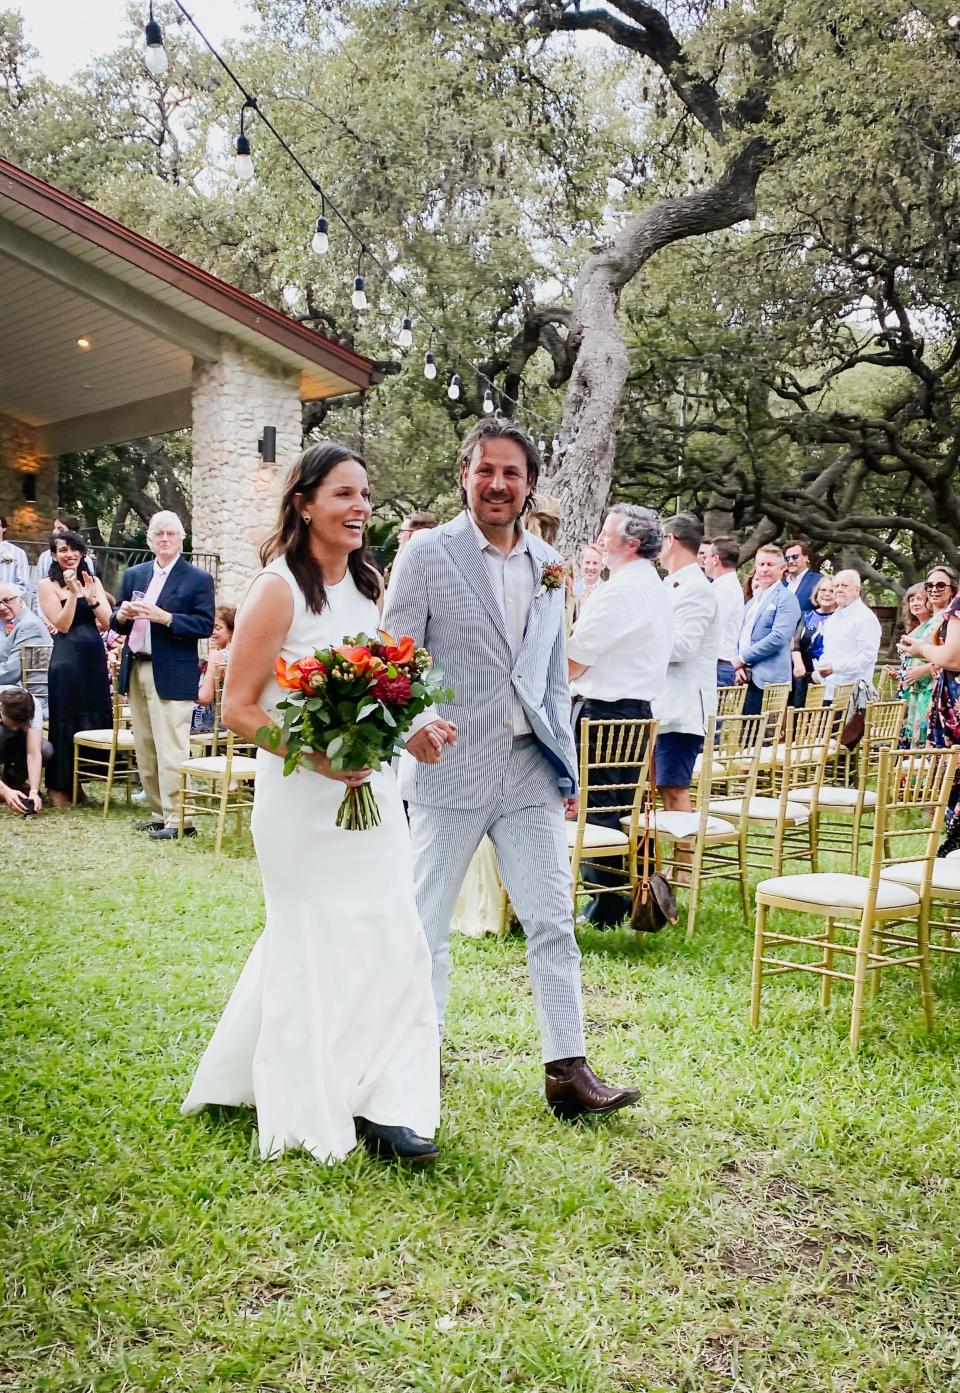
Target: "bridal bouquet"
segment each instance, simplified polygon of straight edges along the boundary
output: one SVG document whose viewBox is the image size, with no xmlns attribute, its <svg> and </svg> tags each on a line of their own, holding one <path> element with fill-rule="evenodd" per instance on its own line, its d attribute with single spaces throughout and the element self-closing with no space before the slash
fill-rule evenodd
<svg viewBox="0 0 960 1393">
<path fill-rule="evenodd" d="M 284 725 L 265 727 L 257 735 L 272 749 L 285 743 L 284 775 L 291 775 L 306 754 L 325 753 L 334 771 L 378 769 L 402 747 L 413 719 L 435 703 L 452 701 L 454 694 L 424 648 L 417 648 L 409 636 L 396 641 L 382 630 L 374 640 L 362 633 L 335 647 L 317 651 L 288 665 L 278 656 L 275 666 L 276 679 L 288 694 L 277 706 Z M 335 821 L 345 829 L 367 829 L 381 822 L 376 800 L 368 783 L 346 790 Z"/>
</svg>

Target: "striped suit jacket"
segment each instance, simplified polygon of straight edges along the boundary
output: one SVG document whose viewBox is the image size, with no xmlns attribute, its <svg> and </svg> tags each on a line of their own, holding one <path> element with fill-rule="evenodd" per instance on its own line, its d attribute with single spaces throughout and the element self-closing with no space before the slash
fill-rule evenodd
<svg viewBox="0 0 960 1393">
<path fill-rule="evenodd" d="M 483 807 L 502 784 L 511 758 L 513 739 L 511 715 L 515 691 L 549 765 L 531 782 L 529 806 L 553 802 L 576 791 L 576 757 L 570 718 L 570 700 L 564 635 L 565 589 L 542 589 L 538 575 L 521 648 L 514 662 L 504 622 L 474 531 L 465 512 L 451 522 L 421 534 L 401 550 L 394 566 L 382 626 L 396 637 L 408 635 L 430 651 L 456 696 L 438 713 L 458 726 L 458 743 L 434 765 L 405 760 L 401 780 L 404 796 L 412 803 L 442 807 Z M 558 552 L 530 533 L 527 541 L 536 568 L 562 560 Z"/>
</svg>

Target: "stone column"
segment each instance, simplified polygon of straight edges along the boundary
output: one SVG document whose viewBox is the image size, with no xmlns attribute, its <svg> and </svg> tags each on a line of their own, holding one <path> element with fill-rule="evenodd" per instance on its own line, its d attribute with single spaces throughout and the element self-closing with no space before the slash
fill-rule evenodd
<svg viewBox="0 0 960 1393">
<path fill-rule="evenodd" d="M 41 452 L 32 431 L 14 418 L 0 415 L 0 513 L 6 517 L 8 524 L 7 540 L 19 538 L 41 542 L 45 546 L 58 504 L 57 495 L 58 481 L 55 461 Z M 26 498 L 27 491 L 36 495 L 31 501 Z M 29 479 L 31 488 L 24 487 Z"/>
<path fill-rule="evenodd" d="M 258 549 L 275 522 L 282 480 L 301 447 L 301 410 L 297 370 L 286 371 L 225 339 L 217 363 L 194 363 L 192 395 L 192 490 L 194 550 L 216 552 L 220 557 L 218 601 L 234 604 L 241 600 L 250 579 L 259 567 Z M 264 425 L 277 427 L 276 465 L 263 465 L 256 445 Z"/>
</svg>

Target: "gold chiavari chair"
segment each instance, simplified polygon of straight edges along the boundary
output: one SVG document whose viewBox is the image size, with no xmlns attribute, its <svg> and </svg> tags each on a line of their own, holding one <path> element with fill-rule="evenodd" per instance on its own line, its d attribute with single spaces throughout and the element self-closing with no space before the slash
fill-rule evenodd
<svg viewBox="0 0 960 1393">
<path fill-rule="evenodd" d="M 857 871 L 863 824 L 873 818 L 877 800 L 875 788 L 878 775 L 880 754 L 883 749 L 896 749 L 899 740 L 906 709 L 906 702 L 892 701 L 868 704 L 864 718 L 864 734 L 857 751 L 854 784 L 828 781 L 826 771 L 821 785 L 791 790 L 790 797 L 809 806 L 811 813 L 811 832 L 821 848 L 834 850 L 850 857 L 850 870 Z"/>
<path fill-rule="evenodd" d="M 759 768 L 767 771 L 769 791 L 749 799 L 747 814 L 752 834 L 749 865 L 753 868 L 768 869 L 775 875 L 779 874 L 785 861 L 806 861 L 816 872 L 818 847 L 811 827 L 809 804 L 798 802 L 793 795 L 798 788 L 814 788 L 822 779 L 833 721 L 833 711 L 828 707 L 809 709 L 790 709 L 787 714 L 783 741 L 776 745 L 764 745 L 760 753 Z M 710 811 L 721 817 L 740 814 L 743 798 L 730 796 L 711 799 Z M 738 756 L 740 765 L 746 765 L 746 755 Z"/>
<path fill-rule="evenodd" d="M 928 945 L 931 885 L 946 806 L 960 757 L 960 749 L 936 751 L 923 765 L 912 759 L 909 751 L 884 749 L 880 751 L 876 809 L 868 874 L 832 873 L 779 876 L 762 881 L 756 888 L 756 920 L 750 1015 L 751 1026 L 759 1023 L 763 979 L 792 972 L 815 975 L 821 979 L 821 1006 L 829 1006 L 833 981 L 846 980 L 853 984 L 849 1041 L 851 1049 L 858 1049 L 869 973 L 875 997 L 883 971 L 899 968 L 917 971 L 926 1026 L 933 1028 L 933 1004 Z M 768 927 L 771 910 L 822 918 L 824 929 L 805 933 Z M 853 958 L 853 971 L 841 971 L 834 965 L 838 954 Z M 921 854 L 898 855 L 910 842 Z"/>
<path fill-rule="evenodd" d="M 257 759 L 249 755 L 235 753 L 235 736 L 230 730 L 226 735 L 223 753 L 193 758 L 181 763 L 178 823 L 178 840 L 183 840 L 188 817 L 216 816 L 215 855 L 220 855 L 227 816 L 236 813 L 236 831 L 241 831 L 243 812 L 252 808 Z"/>
<path fill-rule="evenodd" d="M 82 730 L 75 733 L 72 799 L 73 805 L 77 803 L 81 782 L 106 782 L 102 817 L 107 818 L 114 784 L 119 781 L 125 785 L 126 804 L 130 805 L 133 786 L 138 778 L 133 734 L 128 725 L 129 714 L 125 704 L 126 698 L 113 688 L 111 694 L 112 724 L 110 728 Z"/>
<path fill-rule="evenodd" d="M 657 726 L 656 720 L 583 720 L 580 724 L 580 800 L 578 817 L 566 823 L 575 905 L 578 894 L 597 895 L 611 892 L 632 897 L 637 884 L 638 844 L 644 835 L 645 814 L 650 818 L 650 771 Z M 592 820 L 601 810 L 605 822 Z M 598 875 L 597 881 L 589 879 L 591 870 Z M 622 829 L 621 817 L 627 822 Z"/>
<path fill-rule="evenodd" d="M 697 809 L 691 813 L 657 809 L 650 823 L 657 842 L 657 863 L 672 868 L 676 885 L 681 888 L 677 872 L 688 874 L 686 937 L 693 937 L 701 887 L 708 880 L 736 880 L 739 884 L 745 919 L 749 919 L 748 853 L 749 809 L 753 800 L 767 717 L 762 714 L 709 718 L 704 740 Z M 740 809 L 723 818 L 712 811 L 711 795 L 717 789 L 737 795 Z M 660 846 L 666 841 L 672 852 L 661 860 Z M 630 819 L 624 818 L 621 826 L 626 827 Z"/>
<path fill-rule="evenodd" d="M 742 714 L 748 686 L 744 683 L 727 686 L 717 686 L 717 717 L 738 716 Z"/>
<path fill-rule="evenodd" d="M 52 644 L 45 645 L 23 645 L 20 649 L 21 685 L 32 694 L 45 714 L 48 707 L 48 675 L 49 665 L 52 654 Z"/>
</svg>

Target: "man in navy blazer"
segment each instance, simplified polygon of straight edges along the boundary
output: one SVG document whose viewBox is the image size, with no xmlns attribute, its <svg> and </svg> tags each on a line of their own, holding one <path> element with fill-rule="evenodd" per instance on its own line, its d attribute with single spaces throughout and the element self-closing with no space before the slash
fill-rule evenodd
<svg viewBox="0 0 960 1393">
<path fill-rule="evenodd" d="M 156 839 L 173 840 L 177 835 L 180 765 L 188 758 L 191 722 L 198 689 L 198 640 L 212 634 L 215 617 L 214 578 L 182 558 L 184 526 L 174 512 L 157 512 L 150 521 L 146 540 L 155 560 L 128 568 L 122 580 L 118 604 L 111 617 L 111 627 L 128 637 L 120 667 L 119 690 L 129 698 L 139 774 L 152 815 L 140 828 Z"/>
<path fill-rule="evenodd" d="M 812 569 L 812 554 L 808 543 L 800 539 L 786 542 L 784 549 L 784 558 L 786 562 L 785 585 L 796 596 L 801 615 L 811 608 L 811 598 L 814 590 L 822 578 L 821 573 Z"/>
<path fill-rule="evenodd" d="M 744 714 L 758 714 L 762 708 L 763 690 L 769 685 L 791 682 L 792 672 L 791 648 L 800 613 L 796 598 L 783 583 L 785 564 L 784 554 L 778 546 L 762 546 L 756 554 L 753 596 L 744 609 L 737 658 L 734 664 L 736 684 L 747 684 Z"/>
</svg>

